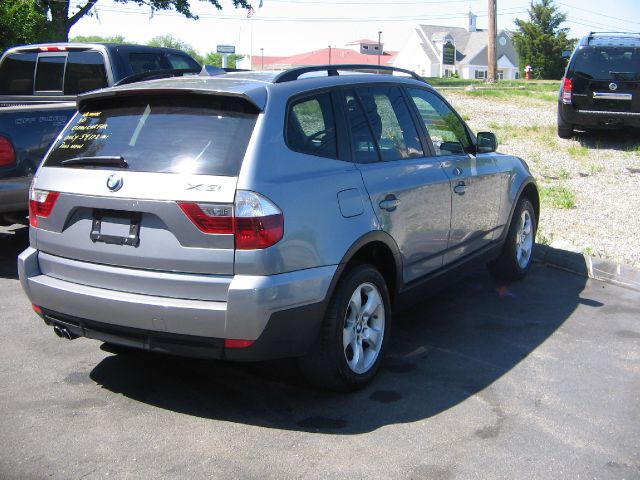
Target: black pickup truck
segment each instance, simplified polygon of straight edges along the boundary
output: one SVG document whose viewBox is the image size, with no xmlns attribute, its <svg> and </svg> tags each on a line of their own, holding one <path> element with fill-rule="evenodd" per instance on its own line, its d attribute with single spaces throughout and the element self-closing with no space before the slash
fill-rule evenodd
<svg viewBox="0 0 640 480">
<path fill-rule="evenodd" d="M 17 47 L 7 50 L 0 59 L 0 225 L 8 225 L 25 222 L 28 209 L 28 191 L 31 179 L 45 154 L 71 116 L 76 112 L 76 96 L 81 93 L 110 86 L 149 78 L 149 72 L 157 72 L 159 76 L 163 74 L 198 73 L 203 69 L 198 62 L 186 53 L 176 49 L 135 45 L 80 43 L 52 43 Z"/>
</svg>

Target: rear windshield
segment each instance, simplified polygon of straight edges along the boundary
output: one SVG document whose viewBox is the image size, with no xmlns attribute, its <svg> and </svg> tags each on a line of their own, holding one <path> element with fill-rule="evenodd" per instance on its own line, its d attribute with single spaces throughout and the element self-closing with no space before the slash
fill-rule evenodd
<svg viewBox="0 0 640 480">
<path fill-rule="evenodd" d="M 105 156 L 121 157 L 128 163 L 128 171 L 201 174 L 237 176 L 257 118 L 257 111 L 245 100 L 230 97 L 163 95 L 112 98 L 87 104 L 72 120 L 55 145 L 45 163 L 45 167 L 69 167 L 61 162 L 70 158 Z M 74 164 L 74 168 L 104 168 L 86 161 L 86 164 Z"/>
<path fill-rule="evenodd" d="M 573 68 L 574 72 L 577 74 L 590 79 L 609 80 L 636 80 L 640 79 L 640 48 L 636 47 L 588 47 L 577 52 Z"/>
</svg>

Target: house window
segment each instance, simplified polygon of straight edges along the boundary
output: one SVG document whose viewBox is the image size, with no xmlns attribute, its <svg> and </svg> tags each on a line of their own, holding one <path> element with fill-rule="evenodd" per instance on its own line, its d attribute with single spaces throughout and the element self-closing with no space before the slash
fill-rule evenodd
<svg viewBox="0 0 640 480">
<path fill-rule="evenodd" d="M 518 71 L 516 71 L 514 75 L 514 79 L 517 80 L 520 78 L 520 75 Z"/>
<path fill-rule="evenodd" d="M 369 46 L 367 45 L 362 45 L 363 50 L 368 50 L 369 48 Z"/>
<path fill-rule="evenodd" d="M 475 70 L 475 79 L 481 79 L 486 80 L 487 78 L 487 71 L 485 70 Z"/>
<path fill-rule="evenodd" d="M 504 71 L 502 70 L 498 70 L 497 73 L 497 79 L 500 80 L 504 80 Z"/>
<path fill-rule="evenodd" d="M 445 69 L 444 71 L 444 75 L 447 79 L 448 78 L 452 77 L 453 71 L 450 69 Z"/>
</svg>

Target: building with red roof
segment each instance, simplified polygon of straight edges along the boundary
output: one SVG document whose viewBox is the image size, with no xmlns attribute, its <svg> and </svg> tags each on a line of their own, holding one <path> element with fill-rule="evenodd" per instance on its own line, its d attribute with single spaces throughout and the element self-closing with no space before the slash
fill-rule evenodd
<svg viewBox="0 0 640 480">
<path fill-rule="evenodd" d="M 254 55 L 251 59 L 251 64 L 249 68 L 248 57 L 243 60 L 242 67 L 254 70 L 283 70 L 295 67 L 324 64 L 359 64 L 378 65 L 378 60 L 380 65 L 392 65 L 396 52 L 385 51 L 382 44 L 382 55 L 378 54 L 379 46 L 377 41 L 363 39 L 350 42 L 343 48 L 330 47 L 285 57 Z"/>
</svg>

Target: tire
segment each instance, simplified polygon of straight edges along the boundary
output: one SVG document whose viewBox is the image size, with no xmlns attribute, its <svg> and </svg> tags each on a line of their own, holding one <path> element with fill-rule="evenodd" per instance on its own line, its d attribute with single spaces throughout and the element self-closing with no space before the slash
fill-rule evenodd
<svg viewBox="0 0 640 480">
<path fill-rule="evenodd" d="M 559 110 L 557 116 L 557 133 L 558 137 L 564 139 L 568 139 L 572 138 L 573 132 L 573 126 L 565 122 L 562 118 Z"/>
<path fill-rule="evenodd" d="M 532 261 L 535 244 L 536 224 L 536 218 L 534 209 L 529 199 L 525 197 L 521 197 L 516 205 L 503 248 L 499 257 L 488 265 L 491 272 L 496 278 L 504 280 L 518 280 L 523 278 L 530 268 Z"/>
<path fill-rule="evenodd" d="M 349 391 L 359 389 L 371 381 L 376 374 L 387 346 L 391 323 L 390 298 L 384 278 L 373 266 L 366 264 L 358 264 L 349 269 L 339 281 L 329 303 L 318 339 L 308 354 L 300 360 L 300 367 L 307 380 L 312 384 L 319 387 L 339 391 Z"/>
</svg>

